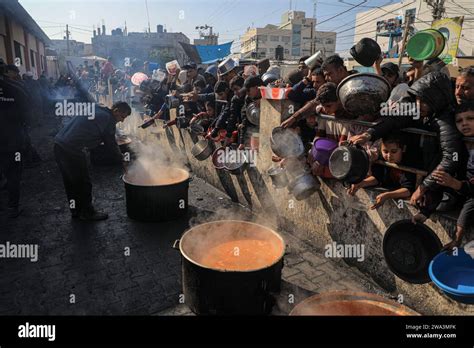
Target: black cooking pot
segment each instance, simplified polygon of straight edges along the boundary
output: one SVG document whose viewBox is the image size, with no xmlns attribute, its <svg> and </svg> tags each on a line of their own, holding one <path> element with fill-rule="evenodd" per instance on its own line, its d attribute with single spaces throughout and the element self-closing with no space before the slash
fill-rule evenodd
<svg viewBox="0 0 474 348">
<path fill-rule="evenodd" d="M 413 224 L 411 220 L 407 219 L 395 222 L 389 227 L 385 233 L 383 241 L 383 251 L 386 262 L 391 271 L 400 278 L 410 283 L 417 284 L 423 284 L 431 281 L 428 269 L 431 261 L 441 250 L 442 244 L 434 231 L 424 224 Z"/>
<path fill-rule="evenodd" d="M 164 168 L 163 170 L 169 175 L 173 175 L 174 180 L 170 180 L 170 184 L 150 185 L 133 181 L 125 175 L 122 178 L 125 185 L 127 215 L 132 219 L 141 221 L 150 222 L 165 221 L 178 219 L 186 214 L 188 207 L 188 192 L 190 179 L 189 173 L 184 170 L 176 168 Z"/>
<path fill-rule="evenodd" d="M 335 149 L 331 155 L 329 161 L 329 168 L 331 173 L 335 178 L 343 181 L 348 184 L 357 184 L 367 177 L 369 166 L 369 157 L 365 149 L 358 145 L 346 144 Z"/>
<path fill-rule="evenodd" d="M 381 54 L 381 49 L 378 43 L 374 40 L 370 38 L 363 38 L 355 45 L 350 49 L 350 53 L 355 60 L 362 65 L 368 67 L 372 66 L 377 59 Z"/>
<path fill-rule="evenodd" d="M 182 256 L 182 280 L 185 303 L 189 306 L 194 313 L 205 315 L 261 315 L 270 313 L 275 300 L 270 293 L 280 291 L 281 274 L 285 245 L 283 239 L 274 231 L 266 227 L 249 222 L 228 220 L 207 223 L 193 227 L 184 234 L 180 240 L 176 241 L 174 247 L 178 245 Z M 218 266 L 219 262 L 210 262 L 206 257 L 213 256 L 212 252 L 227 244 L 233 253 L 238 243 L 247 240 L 256 241 L 256 248 L 252 249 L 259 258 L 264 254 L 269 256 L 270 262 L 264 262 L 255 260 L 255 267 L 247 267 L 240 270 L 229 267 L 229 263 Z M 249 256 L 243 253 L 246 249 L 242 248 L 242 254 L 237 256 L 231 254 L 230 257 L 241 257 L 247 260 Z M 268 243 L 258 247 L 260 241 Z M 229 255 L 228 251 L 222 255 Z"/>
</svg>

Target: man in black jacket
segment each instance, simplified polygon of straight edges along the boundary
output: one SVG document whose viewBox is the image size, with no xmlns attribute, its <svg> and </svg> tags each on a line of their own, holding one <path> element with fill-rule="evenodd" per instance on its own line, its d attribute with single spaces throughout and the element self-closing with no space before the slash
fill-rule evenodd
<svg viewBox="0 0 474 348">
<path fill-rule="evenodd" d="M 21 212 L 20 205 L 20 189 L 22 165 L 25 155 L 26 136 L 25 125 L 29 110 L 29 99 L 21 85 L 5 76 L 6 70 L 6 66 L 0 62 L 0 172 L 6 177 L 6 186 L 8 193 L 8 218 L 17 218 Z"/>
<path fill-rule="evenodd" d="M 399 103 L 416 103 L 420 114 L 418 118 L 405 115 L 382 117 L 382 121 L 363 134 L 353 137 L 350 141 L 356 144 L 363 144 L 369 141 L 375 141 L 397 130 L 410 127 L 424 128 L 433 132 L 437 133 L 440 152 L 437 161 L 428 168 L 430 172 L 437 168 L 454 176 L 457 172 L 462 151 L 461 134 L 457 131 L 454 122 L 453 106 L 454 102 L 450 80 L 445 74 L 438 72 L 433 72 L 422 77 L 414 83 L 408 91 L 409 97 L 404 99 Z M 411 203 L 420 207 L 421 214 L 416 215 L 416 220 L 422 222 L 436 208 L 438 197 L 442 196 L 443 188 L 436 182 L 431 172 L 411 196 Z"/>
<path fill-rule="evenodd" d="M 115 140 L 116 123 L 121 122 L 131 113 L 131 108 L 126 102 L 119 102 L 113 105 L 111 109 L 103 107 L 95 106 L 94 118 L 76 115 L 73 119 L 66 124 L 64 128 L 59 131 L 55 138 L 54 151 L 57 162 L 62 175 L 72 217 L 84 220 L 95 221 L 107 219 L 108 215 L 95 210 L 92 205 L 92 185 L 90 180 L 86 157 L 83 149 L 92 149 L 98 146 L 103 142 L 106 147 L 118 161 L 122 161 L 123 159 L 120 149 Z"/>
</svg>

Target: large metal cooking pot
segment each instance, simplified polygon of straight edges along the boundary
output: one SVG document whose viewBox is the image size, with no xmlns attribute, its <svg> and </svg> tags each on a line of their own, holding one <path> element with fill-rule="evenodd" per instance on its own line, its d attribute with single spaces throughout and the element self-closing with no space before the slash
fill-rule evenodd
<svg viewBox="0 0 474 348">
<path fill-rule="evenodd" d="M 329 168 L 331 173 L 335 178 L 343 181 L 348 184 L 357 184 L 366 178 L 370 164 L 369 157 L 365 149 L 358 145 L 347 144 L 340 146 L 333 151 L 329 159 Z"/>
<path fill-rule="evenodd" d="M 419 314 L 411 309 L 396 302 L 389 300 L 377 295 L 368 293 L 347 291 L 329 291 L 309 297 L 295 306 L 294 309 L 290 312 L 290 316 L 418 316 Z"/>
<path fill-rule="evenodd" d="M 353 74 L 347 77 L 340 82 L 337 88 L 337 95 L 343 106 L 346 111 L 355 116 L 378 113 L 381 108 L 381 104 L 387 101 L 390 95 L 391 88 L 389 82 L 384 78 L 376 74 L 370 73 L 359 73 L 357 74 Z"/>
<path fill-rule="evenodd" d="M 303 200 L 309 197 L 319 189 L 320 185 L 318 181 L 309 173 L 305 173 L 296 177 L 288 186 L 288 190 L 294 195 L 297 200 Z"/>
<path fill-rule="evenodd" d="M 283 188 L 287 186 L 289 182 L 288 179 L 285 169 L 279 166 L 275 166 L 277 167 L 271 167 L 271 168 L 267 170 L 267 175 L 268 174 L 272 181 L 272 185 L 276 188 Z"/>
<path fill-rule="evenodd" d="M 175 242 L 175 249 L 178 243 L 182 258 L 182 282 L 185 302 L 195 314 L 207 314 L 230 315 L 236 314 L 257 315 L 270 313 L 274 300 L 269 292 L 279 292 L 285 249 L 285 243 L 279 234 L 268 228 L 254 223 L 242 221 L 227 220 L 211 222 L 196 226 L 184 233 L 180 240 Z"/>
<path fill-rule="evenodd" d="M 252 103 L 251 103 L 247 106 L 246 113 L 247 120 L 252 124 L 256 126 L 259 126 L 260 114 L 260 109 L 254 102 Z"/>
<path fill-rule="evenodd" d="M 191 150 L 191 153 L 197 160 L 202 161 L 206 159 L 211 156 L 215 149 L 215 147 L 214 143 L 210 140 L 204 139 L 202 139 L 195 143 Z"/>
<path fill-rule="evenodd" d="M 272 135 L 270 141 L 272 151 L 278 156 L 283 158 L 290 157 L 297 157 L 301 156 L 304 152 L 304 145 L 300 137 L 296 133 L 291 130 L 280 127 L 277 127 L 272 130 Z"/>
<path fill-rule="evenodd" d="M 148 181 L 132 177 L 129 173 L 122 177 L 125 185 L 127 215 L 134 220 L 144 221 L 148 222 L 174 220 L 186 214 L 188 207 L 188 193 L 190 178 L 188 172 L 178 168 L 164 167 L 159 170 L 163 174 L 160 179 L 153 181 Z"/>
</svg>

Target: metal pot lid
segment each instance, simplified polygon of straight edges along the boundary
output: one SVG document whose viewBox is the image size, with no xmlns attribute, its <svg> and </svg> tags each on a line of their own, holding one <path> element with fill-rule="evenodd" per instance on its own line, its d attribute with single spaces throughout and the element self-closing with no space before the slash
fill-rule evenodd
<svg viewBox="0 0 474 348">
<path fill-rule="evenodd" d="M 400 278 L 410 283 L 417 284 L 423 284 L 431 281 L 428 270 L 431 260 L 441 251 L 442 243 L 432 229 L 423 224 L 414 224 L 408 219 L 395 222 L 389 227 L 385 233 L 383 241 L 383 253 L 388 266 L 392 272 Z"/>
</svg>

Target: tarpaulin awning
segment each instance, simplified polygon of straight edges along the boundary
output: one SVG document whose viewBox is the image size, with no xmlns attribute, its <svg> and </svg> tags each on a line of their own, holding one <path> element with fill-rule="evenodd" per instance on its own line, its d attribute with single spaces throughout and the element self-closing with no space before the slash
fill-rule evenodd
<svg viewBox="0 0 474 348">
<path fill-rule="evenodd" d="M 198 64 L 211 64 L 223 59 L 231 54 L 230 52 L 233 41 L 227 43 L 219 45 L 194 45 L 181 42 L 180 43 L 190 60 Z"/>
</svg>

